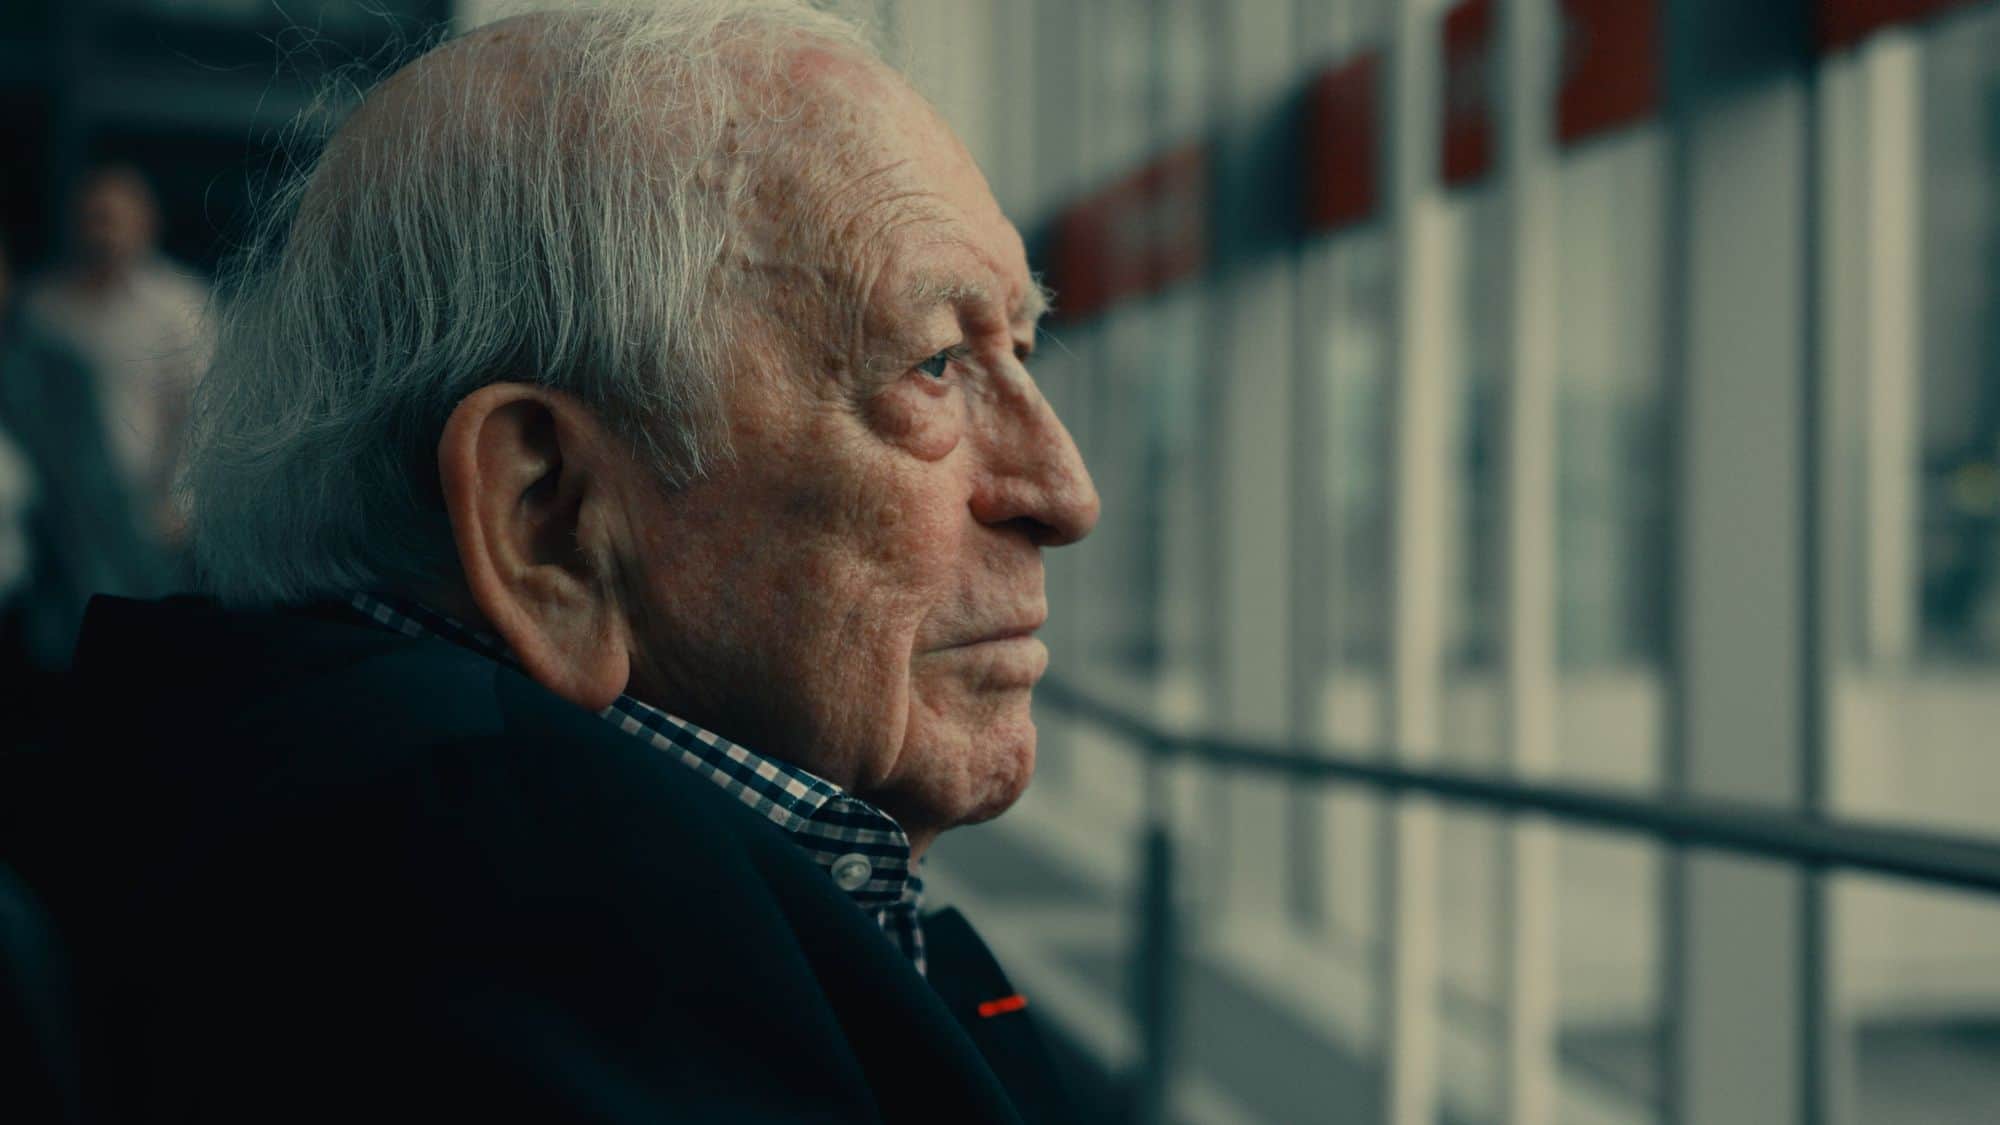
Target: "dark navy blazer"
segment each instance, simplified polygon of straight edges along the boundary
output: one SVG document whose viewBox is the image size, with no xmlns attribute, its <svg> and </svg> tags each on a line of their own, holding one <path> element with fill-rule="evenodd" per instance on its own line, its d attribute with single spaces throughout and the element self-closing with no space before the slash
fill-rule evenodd
<svg viewBox="0 0 2000 1125">
<path fill-rule="evenodd" d="M 920 976 L 871 921 L 780 831 L 692 772 L 506 668 L 442 641 L 409 639 L 326 614 L 226 612 L 190 598 L 151 603 L 99 599 L 84 626 L 68 738 L 34 782 L 17 847 L 21 872 L 47 903 L 74 965 L 87 1111 L 99 1121 L 514 1120 L 564 1122 L 1039 1122 L 1068 1120 L 1069 1106 L 1028 1010 L 981 1017 L 979 1006 L 1013 991 L 968 924 L 948 910 L 927 922 L 931 979 Z"/>
</svg>

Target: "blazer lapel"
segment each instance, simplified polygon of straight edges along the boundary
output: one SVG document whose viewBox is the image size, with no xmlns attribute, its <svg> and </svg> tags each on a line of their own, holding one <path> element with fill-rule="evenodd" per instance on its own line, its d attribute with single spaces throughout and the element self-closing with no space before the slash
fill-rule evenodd
<svg viewBox="0 0 2000 1125">
<path fill-rule="evenodd" d="M 1071 1121 L 1074 1102 L 1064 1088 L 1048 1048 L 1031 1013 L 1031 1000 L 1017 992 L 978 935 L 957 909 L 948 908 L 926 915 L 924 925 L 930 982 L 946 1006 L 1008 1090 L 1023 1118 L 1034 1123 Z"/>
</svg>

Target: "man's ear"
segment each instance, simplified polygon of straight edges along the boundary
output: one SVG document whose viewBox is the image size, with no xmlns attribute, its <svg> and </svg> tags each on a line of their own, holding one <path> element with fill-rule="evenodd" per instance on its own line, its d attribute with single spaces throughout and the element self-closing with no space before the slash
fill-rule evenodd
<svg viewBox="0 0 2000 1125">
<path fill-rule="evenodd" d="M 610 705 L 625 688 L 630 672 L 630 637 L 608 568 L 614 547 L 603 538 L 615 522 L 613 476 L 618 462 L 612 441 L 586 409 L 565 395 L 523 383 L 489 384 L 460 402 L 446 423 L 437 451 L 440 481 L 469 595 L 488 624 L 504 639 L 531 678 L 563 697 L 594 712 Z"/>
</svg>

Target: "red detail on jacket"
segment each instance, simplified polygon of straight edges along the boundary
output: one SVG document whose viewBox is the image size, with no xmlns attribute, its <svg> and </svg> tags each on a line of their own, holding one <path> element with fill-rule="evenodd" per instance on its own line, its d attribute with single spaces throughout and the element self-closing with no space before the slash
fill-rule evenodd
<svg viewBox="0 0 2000 1125">
<path fill-rule="evenodd" d="M 1027 999 L 1019 993 L 1002 998 L 980 1003 L 977 1010 L 980 1018 L 989 1018 L 1022 1010 L 1027 1006 Z"/>
</svg>

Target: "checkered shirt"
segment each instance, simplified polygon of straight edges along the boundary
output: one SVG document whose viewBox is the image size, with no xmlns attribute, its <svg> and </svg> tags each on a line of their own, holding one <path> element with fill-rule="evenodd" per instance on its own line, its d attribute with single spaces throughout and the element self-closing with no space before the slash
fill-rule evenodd
<svg viewBox="0 0 2000 1125">
<path fill-rule="evenodd" d="M 869 915 L 922 974 L 926 967 L 920 912 L 923 881 L 911 865 L 909 839 L 896 821 L 876 807 L 806 770 L 760 755 L 700 727 L 624 694 L 599 714 L 601 718 L 653 748 L 666 753 L 776 824 Z M 436 637 L 458 643 L 493 659 L 516 663 L 500 640 L 412 602 L 356 593 L 349 605 L 372 622 L 411 637 Z"/>
</svg>

